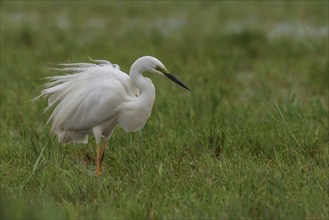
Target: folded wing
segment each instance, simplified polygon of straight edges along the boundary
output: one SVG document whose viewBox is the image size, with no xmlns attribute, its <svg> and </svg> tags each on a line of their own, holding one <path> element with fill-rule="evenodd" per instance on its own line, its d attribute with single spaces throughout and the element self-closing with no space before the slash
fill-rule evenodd
<svg viewBox="0 0 329 220">
<path fill-rule="evenodd" d="M 118 65 L 114 65 L 107 61 L 95 61 L 99 64 L 80 63 L 76 64 L 64 64 L 60 70 L 68 72 L 71 74 L 59 76 L 49 77 L 50 82 L 46 84 L 46 88 L 42 91 L 41 96 L 48 97 L 48 108 L 55 107 L 48 121 L 52 123 L 52 131 L 59 136 L 72 131 L 77 137 L 79 133 L 86 135 L 91 129 L 109 120 L 113 120 L 117 115 L 123 103 L 136 96 L 140 95 L 139 91 L 134 85 L 127 74 L 121 71 Z"/>
</svg>

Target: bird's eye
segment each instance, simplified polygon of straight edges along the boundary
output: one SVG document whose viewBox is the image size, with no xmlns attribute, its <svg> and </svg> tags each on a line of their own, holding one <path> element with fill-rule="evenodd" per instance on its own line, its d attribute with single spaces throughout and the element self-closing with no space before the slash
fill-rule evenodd
<svg viewBox="0 0 329 220">
<path fill-rule="evenodd" d="M 158 66 L 157 65 L 154 69 L 158 71 L 162 72 L 162 68 Z"/>
</svg>

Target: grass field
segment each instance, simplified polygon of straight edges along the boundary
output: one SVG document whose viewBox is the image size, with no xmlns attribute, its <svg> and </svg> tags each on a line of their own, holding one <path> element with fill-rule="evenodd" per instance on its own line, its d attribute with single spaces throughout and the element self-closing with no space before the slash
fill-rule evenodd
<svg viewBox="0 0 329 220">
<path fill-rule="evenodd" d="M 49 1 L 1 1 L 1 146 L 0 150 L 1 198 L 1 219 L 329 219 L 329 118 L 328 10 L 328 1 L 302 1 L 248 2 L 229 1 L 217 2 L 106 2 L 78 1 L 71 2 Z M 64 62 L 88 62 L 88 56 L 94 59 L 107 59 L 120 65 L 127 73 L 133 61 L 143 55 L 152 55 L 158 58 L 193 91 L 189 92 L 158 76 L 151 76 L 158 92 L 152 115 L 144 129 L 136 133 L 126 133 L 120 128 L 115 130 L 105 156 L 103 176 L 97 178 L 89 173 L 95 170 L 95 141 L 91 138 L 88 145 L 59 144 L 46 123 L 49 113 L 42 114 L 47 101 L 29 102 L 41 92 L 44 77 L 55 75 L 59 72 L 47 70 L 54 64 Z"/>
</svg>

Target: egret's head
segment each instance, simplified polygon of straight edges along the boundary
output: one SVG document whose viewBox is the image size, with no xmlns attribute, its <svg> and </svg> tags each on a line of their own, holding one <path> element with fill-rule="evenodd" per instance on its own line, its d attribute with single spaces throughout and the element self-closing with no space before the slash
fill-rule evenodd
<svg viewBox="0 0 329 220">
<path fill-rule="evenodd" d="M 144 56 L 137 59 L 135 63 L 138 63 L 140 66 L 140 68 L 147 72 L 156 73 L 160 75 L 164 75 L 163 72 L 169 73 L 169 72 L 162 63 L 162 62 L 157 59 L 157 58 L 150 56 Z"/>
<path fill-rule="evenodd" d="M 162 62 L 155 58 L 150 56 L 146 56 L 139 58 L 139 59 L 144 66 L 145 70 L 152 73 L 156 73 L 162 76 L 164 76 L 173 81 L 179 85 L 190 91 L 190 89 L 186 86 L 166 69 L 166 68 L 162 63 Z"/>
</svg>

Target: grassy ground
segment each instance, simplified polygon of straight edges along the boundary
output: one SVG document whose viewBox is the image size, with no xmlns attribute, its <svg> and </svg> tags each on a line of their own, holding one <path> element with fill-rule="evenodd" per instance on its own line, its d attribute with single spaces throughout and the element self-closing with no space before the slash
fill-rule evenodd
<svg viewBox="0 0 329 220">
<path fill-rule="evenodd" d="M 329 219 L 328 84 L 328 1 L 229 2 L 124 2 L 77 2 L 37 1 L 33 2 L 1 1 L 1 146 L 0 150 L 1 190 L 1 219 L 126 219 L 130 218 L 151 219 Z M 87 62 L 89 56 L 94 59 L 107 59 L 119 64 L 127 72 L 132 62 L 141 55 L 154 55 L 192 89 L 191 93 L 157 76 L 151 76 L 157 88 L 157 96 L 152 116 L 141 133 L 127 133 L 118 128 L 114 133 L 104 161 L 104 175 L 98 178 L 89 174 L 95 167 L 95 148 L 93 139 L 86 145 L 60 145 L 45 124 L 49 113 L 41 115 L 47 101 L 33 102 L 27 101 L 40 93 L 43 77 L 59 74 L 45 68 L 59 62 Z"/>
</svg>

